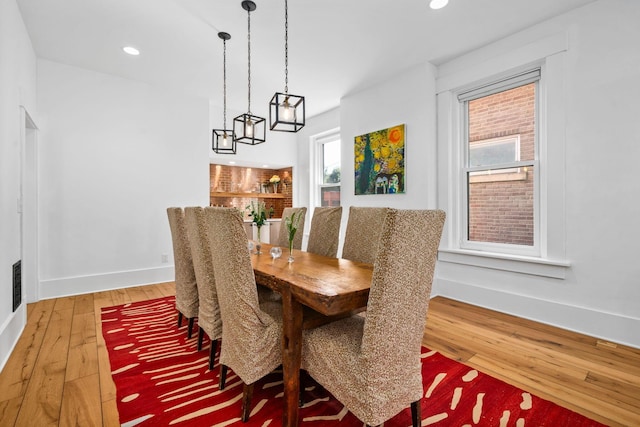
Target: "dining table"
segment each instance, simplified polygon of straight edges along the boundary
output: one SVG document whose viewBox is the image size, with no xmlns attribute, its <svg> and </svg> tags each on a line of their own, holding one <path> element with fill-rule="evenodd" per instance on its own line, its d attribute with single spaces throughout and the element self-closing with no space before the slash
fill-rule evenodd
<svg viewBox="0 0 640 427">
<path fill-rule="evenodd" d="M 300 374 L 303 330 L 316 327 L 357 313 L 366 309 L 373 270 L 373 265 L 337 258 L 332 258 L 300 250 L 293 250 L 293 262 L 288 261 L 288 250 L 284 249 L 281 257 L 273 258 L 270 254 L 271 245 L 263 244 L 259 255 L 252 251 L 251 259 L 257 285 L 268 287 L 282 296 L 283 329 L 282 338 L 282 360 L 284 389 L 282 426 L 291 427 L 298 425 L 298 407 L 300 388 Z"/>
</svg>

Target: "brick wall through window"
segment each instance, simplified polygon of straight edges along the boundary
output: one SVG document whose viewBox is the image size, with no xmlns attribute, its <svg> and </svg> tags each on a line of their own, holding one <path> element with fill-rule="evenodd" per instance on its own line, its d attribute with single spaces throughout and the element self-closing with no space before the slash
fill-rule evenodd
<svg viewBox="0 0 640 427">
<path fill-rule="evenodd" d="M 534 233 L 534 169 L 530 167 L 504 170 L 493 170 L 470 178 L 468 192 L 468 239 L 472 241 L 514 244 L 532 246 Z M 535 83 L 525 85 L 474 100 L 468 101 L 469 133 L 469 143 L 471 147 L 487 140 L 515 135 L 519 136 L 519 160 L 534 160 L 535 140 Z"/>
</svg>

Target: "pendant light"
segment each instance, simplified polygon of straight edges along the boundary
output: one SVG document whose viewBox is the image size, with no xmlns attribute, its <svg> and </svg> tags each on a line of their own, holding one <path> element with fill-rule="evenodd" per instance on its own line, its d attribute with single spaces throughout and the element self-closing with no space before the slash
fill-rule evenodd
<svg viewBox="0 0 640 427">
<path fill-rule="evenodd" d="M 305 100 L 304 96 L 293 95 L 288 93 L 288 7 L 287 0 L 285 0 L 285 84 L 284 93 L 276 92 L 270 102 L 269 116 L 270 122 L 270 129 L 274 131 L 297 132 L 305 126 Z"/>
<path fill-rule="evenodd" d="M 226 110 L 226 41 L 231 38 L 230 34 L 223 32 L 219 32 L 218 37 L 223 40 L 223 119 L 223 129 L 213 129 L 212 134 L 212 148 L 214 152 L 221 154 L 236 154 L 236 143 L 234 131 L 233 129 L 227 129 Z"/>
<path fill-rule="evenodd" d="M 248 18 L 248 108 L 247 113 L 237 116 L 234 120 L 234 126 L 235 140 L 238 142 L 253 145 L 259 144 L 265 142 L 266 138 L 266 119 L 252 115 L 251 110 L 251 53 L 250 22 L 250 13 L 256 9 L 256 5 L 253 1 L 245 0 L 241 4 L 243 9 L 247 10 Z"/>
</svg>

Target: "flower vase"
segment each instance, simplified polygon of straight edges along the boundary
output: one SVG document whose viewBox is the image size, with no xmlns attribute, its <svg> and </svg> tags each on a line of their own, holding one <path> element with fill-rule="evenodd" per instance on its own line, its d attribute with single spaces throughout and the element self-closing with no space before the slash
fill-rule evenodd
<svg viewBox="0 0 640 427">
<path fill-rule="evenodd" d="M 259 254 L 258 255 L 262 253 L 261 250 L 261 243 L 260 232 L 261 228 L 260 226 L 256 226 L 257 228 L 257 241 L 255 246 L 256 250 L 255 254 Z"/>
<path fill-rule="evenodd" d="M 278 192 L 278 184 L 279 183 L 275 182 L 273 184 L 273 192 L 276 193 Z"/>
<path fill-rule="evenodd" d="M 293 239 L 289 240 L 289 251 L 288 262 L 291 263 L 294 261 L 293 252 Z"/>
</svg>

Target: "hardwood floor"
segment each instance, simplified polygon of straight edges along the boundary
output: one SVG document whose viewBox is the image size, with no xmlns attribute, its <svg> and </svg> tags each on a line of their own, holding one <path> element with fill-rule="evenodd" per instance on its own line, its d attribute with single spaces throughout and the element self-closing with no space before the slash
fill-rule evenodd
<svg viewBox="0 0 640 427">
<path fill-rule="evenodd" d="M 485 373 L 610 426 L 640 426 L 640 349 L 620 345 L 508 315 L 447 299 L 437 297 L 431 300 L 423 344 L 449 357 L 460 361 Z"/>
<path fill-rule="evenodd" d="M 640 426 L 640 350 L 608 342 L 443 298 L 437 297 L 431 301 L 424 339 L 424 345 L 525 390 L 611 426 Z M 28 323 L 14 351 L 0 375 L 0 426 L 119 426 L 115 398 L 115 388 L 111 379 L 108 357 L 100 327 L 100 308 L 120 304 L 172 295 L 176 292 L 173 283 L 159 284 L 42 301 L 28 305 Z"/>
</svg>

